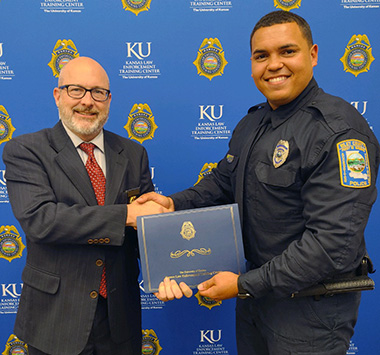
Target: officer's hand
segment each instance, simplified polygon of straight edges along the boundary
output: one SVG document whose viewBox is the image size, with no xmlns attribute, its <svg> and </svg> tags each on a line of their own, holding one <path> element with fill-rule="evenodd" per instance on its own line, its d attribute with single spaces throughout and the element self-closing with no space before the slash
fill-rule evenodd
<svg viewBox="0 0 380 355">
<path fill-rule="evenodd" d="M 231 272 L 220 272 L 214 276 L 210 279 L 198 285 L 199 293 L 203 296 L 219 301 L 227 299 L 236 297 L 238 294 L 238 285 L 237 283 L 239 275 L 235 274 Z"/>
</svg>

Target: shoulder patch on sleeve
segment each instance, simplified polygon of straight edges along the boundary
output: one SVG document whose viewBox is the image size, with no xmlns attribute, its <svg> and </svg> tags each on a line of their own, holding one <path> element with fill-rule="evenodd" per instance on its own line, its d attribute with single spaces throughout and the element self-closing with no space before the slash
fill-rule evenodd
<svg viewBox="0 0 380 355">
<path fill-rule="evenodd" d="M 350 140 L 345 140 L 337 143 L 337 149 L 339 160 L 340 177 L 342 186 L 353 188 L 362 188 L 369 187 L 371 184 L 370 168 L 367 148 L 364 142 L 354 139 Z"/>
</svg>

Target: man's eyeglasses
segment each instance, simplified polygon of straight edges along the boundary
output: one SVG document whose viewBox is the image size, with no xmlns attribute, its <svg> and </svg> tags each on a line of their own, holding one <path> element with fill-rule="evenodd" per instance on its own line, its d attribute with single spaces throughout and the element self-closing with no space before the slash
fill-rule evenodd
<svg viewBox="0 0 380 355">
<path fill-rule="evenodd" d="M 87 89 L 81 86 L 75 85 L 64 85 L 59 87 L 59 89 L 67 89 L 67 93 L 69 97 L 76 99 L 80 99 L 84 97 L 89 90 L 90 93 L 92 98 L 96 101 L 101 102 L 105 101 L 109 98 L 110 90 L 99 88 Z"/>
</svg>

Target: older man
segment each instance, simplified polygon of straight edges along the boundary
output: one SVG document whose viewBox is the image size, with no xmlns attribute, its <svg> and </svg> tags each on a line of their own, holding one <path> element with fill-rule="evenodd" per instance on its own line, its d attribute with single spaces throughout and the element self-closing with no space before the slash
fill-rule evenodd
<svg viewBox="0 0 380 355">
<path fill-rule="evenodd" d="M 3 156 L 6 167 L 7 186 L 13 211 L 25 233 L 27 242 L 27 260 L 22 276 L 24 284 L 15 326 L 15 334 L 29 345 L 29 354 L 73 355 L 78 354 L 106 354 L 141 355 L 141 328 L 136 235 L 134 230 L 125 225 L 135 226 L 136 215 L 142 215 L 141 206 L 127 203 L 131 196 L 153 190 L 146 152 L 142 146 L 103 129 L 108 117 L 111 98 L 108 76 L 100 64 L 90 58 L 80 57 L 70 61 L 61 71 L 58 84 L 53 93 L 59 111 L 60 121 L 52 128 L 14 138 L 6 144 Z M 148 206 L 144 206 L 144 213 L 153 213 Z"/>
</svg>

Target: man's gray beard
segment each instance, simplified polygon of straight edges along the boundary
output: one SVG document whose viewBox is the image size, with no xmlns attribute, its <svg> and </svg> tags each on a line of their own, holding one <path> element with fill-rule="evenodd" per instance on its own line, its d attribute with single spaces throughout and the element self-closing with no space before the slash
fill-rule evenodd
<svg viewBox="0 0 380 355">
<path fill-rule="evenodd" d="M 67 109 L 59 106 L 58 108 L 59 112 L 59 117 L 62 121 L 71 131 L 77 135 L 84 135 L 86 136 L 91 135 L 98 134 L 107 122 L 109 114 L 109 109 L 103 113 L 99 113 L 96 121 L 91 121 L 91 125 L 85 128 L 75 122 L 75 119 L 73 119 L 74 114 L 73 114 L 72 110 Z"/>
</svg>

